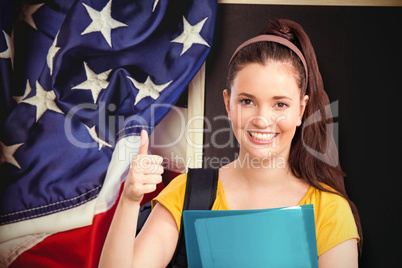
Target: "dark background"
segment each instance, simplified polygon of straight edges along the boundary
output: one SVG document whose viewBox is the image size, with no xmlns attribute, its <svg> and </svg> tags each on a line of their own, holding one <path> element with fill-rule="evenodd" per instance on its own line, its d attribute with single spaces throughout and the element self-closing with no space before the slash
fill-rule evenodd
<svg viewBox="0 0 402 268">
<path fill-rule="evenodd" d="M 270 18 L 287 18 L 300 23 L 309 36 L 316 52 L 325 87 L 331 102 L 338 101 L 338 116 L 333 118 L 338 127 L 337 136 L 341 164 L 347 176 L 345 180 L 346 190 L 359 209 L 364 235 L 363 252 L 360 261 L 360 267 L 393 267 L 400 262 L 400 244 L 402 220 L 400 215 L 401 207 L 401 176 L 399 170 L 401 163 L 401 135 L 402 45 L 402 7 L 336 7 L 312 6 L 237 5 L 219 4 L 215 36 L 207 62 L 205 113 L 207 121 L 211 123 L 212 131 L 204 133 L 204 166 L 211 166 L 211 159 L 225 157 L 233 160 L 238 149 L 236 144 L 230 143 L 235 138 L 227 131 L 223 131 L 218 134 L 213 130 L 229 128 L 228 121 L 215 116 L 226 115 L 223 102 L 222 91 L 225 87 L 227 64 L 235 48 L 244 41 L 259 34 Z"/>
</svg>

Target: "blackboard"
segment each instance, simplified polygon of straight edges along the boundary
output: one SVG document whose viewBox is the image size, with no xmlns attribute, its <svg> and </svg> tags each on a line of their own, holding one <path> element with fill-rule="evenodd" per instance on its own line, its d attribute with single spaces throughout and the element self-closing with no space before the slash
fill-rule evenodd
<svg viewBox="0 0 402 268">
<path fill-rule="evenodd" d="M 397 238 L 402 238 L 400 214 L 402 177 L 399 170 L 401 159 L 401 134 L 400 130 L 402 78 L 402 7 L 279 6 L 271 5 L 219 4 L 214 42 L 206 64 L 205 123 L 203 160 L 205 167 L 216 165 L 221 158 L 220 164 L 233 160 L 238 149 L 233 136 L 228 130 L 229 122 L 225 119 L 226 113 L 223 103 L 222 91 L 225 87 L 225 79 L 228 61 L 236 47 L 245 40 L 258 34 L 271 18 L 285 18 L 293 20 L 301 24 L 309 36 L 315 49 L 325 88 L 338 114 L 334 117 L 336 137 L 342 166 L 347 175 L 345 181 L 347 192 L 359 209 L 364 234 L 363 253 L 360 260 L 360 267 L 394 267 L 399 261 L 400 244 Z"/>
</svg>

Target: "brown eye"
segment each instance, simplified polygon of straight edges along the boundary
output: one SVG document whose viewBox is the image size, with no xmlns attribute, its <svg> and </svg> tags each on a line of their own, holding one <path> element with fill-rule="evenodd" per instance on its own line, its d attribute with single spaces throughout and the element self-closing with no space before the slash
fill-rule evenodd
<svg viewBox="0 0 402 268">
<path fill-rule="evenodd" d="M 283 102 L 279 102 L 275 104 L 275 106 L 281 109 L 287 108 L 289 105 Z"/>
<path fill-rule="evenodd" d="M 239 101 L 240 104 L 247 105 L 251 105 L 252 104 L 252 100 L 250 99 L 243 99 Z"/>
</svg>

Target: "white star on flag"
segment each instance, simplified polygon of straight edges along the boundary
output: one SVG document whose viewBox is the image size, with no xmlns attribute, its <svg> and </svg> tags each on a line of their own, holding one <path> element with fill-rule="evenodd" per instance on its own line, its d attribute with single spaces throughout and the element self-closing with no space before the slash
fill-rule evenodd
<svg viewBox="0 0 402 268">
<path fill-rule="evenodd" d="M 13 35 L 11 38 L 3 29 L 3 32 L 5 39 L 7 47 L 8 48 L 4 51 L 0 53 L 0 58 L 9 58 L 11 59 L 12 69 L 14 69 L 14 40 Z"/>
<path fill-rule="evenodd" d="M 109 84 L 107 80 L 109 75 L 112 70 L 112 69 L 106 71 L 101 73 L 97 74 L 87 66 L 89 65 L 85 62 L 84 61 L 85 73 L 86 71 L 87 80 L 72 88 L 73 89 L 89 90 L 91 91 L 94 102 L 95 104 L 102 89 L 106 89 Z"/>
<path fill-rule="evenodd" d="M 164 90 L 172 81 L 170 81 L 167 83 L 160 85 L 155 85 L 153 81 L 151 79 L 149 75 L 144 83 L 141 83 L 129 76 L 127 76 L 133 84 L 139 91 L 136 96 L 135 102 L 134 105 L 135 105 L 141 100 L 144 98 L 149 96 L 155 100 L 160 96 L 160 92 Z"/>
<path fill-rule="evenodd" d="M 14 157 L 13 155 L 20 146 L 24 144 L 23 143 L 7 146 L 0 141 L 0 151 L 2 152 L 0 155 L 0 165 L 6 162 L 11 164 L 21 169 L 21 167 Z"/>
<path fill-rule="evenodd" d="M 20 14 L 21 19 L 27 23 L 29 25 L 35 29 L 38 30 L 38 29 L 34 21 L 32 16 L 40 7 L 44 5 L 44 3 L 39 4 L 29 5 L 24 1 L 22 2 L 22 6 L 21 8 L 22 10 Z"/>
<path fill-rule="evenodd" d="M 37 123 L 39 119 L 47 110 L 51 110 L 59 113 L 64 114 L 57 106 L 54 100 L 55 100 L 56 96 L 53 90 L 51 91 L 47 91 L 40 85 L 38 81 L 36 83 L 36 95 L 30 98 L 21 101 L 24 103 L 27 103 L 33 105 L 37 107 L 36 114 L 36 121 Z"/>
<path fill-rule="evenodd" d="M 205 22 L 208 18 L 206 18 L 201 21 L 195 25 L 193 26 L 188 23 L 188 22 L 183 15 L 183 33 L 173 40 L 171 42 L 179 43 L 183 43 L 183 48 L 181 54 L 179 55 L 183 55 L 193 44 L 200 44 L 205 45 L 209 47 L 209 44 L 201 37 L 200 32 L 202 29 Z"/>
<path fill-rule="evenodd" d="M 97 150 L 102 150 L 100 149 L 104 146 L 112 147 L 113 146 L 104 141 L 100 139 L 97 135 L 95 128 L 95 126 L 94 126 L 91 128 L 88 127 L 88 126 L 84 124 L 88 131 L 91 137 L 99 144 L 99 149 Z"/>
<path fill-rule="evenodd" d="M 100 12 L 87 5 L 83 3 L 83 4 L 92 20 L 91 24 L 80 34 L 83 35 L 94 32 L 101 32 L 106 40 L 110 47 L 112 47 L 111 38 L 111 30 L 120 27 L 124 27 L 129 26 L 112 18 L 111 15 L 111 6 L 112 0 L 110 0 L 104 8 Z"/>
<path fill-rule="evenodd" d="M 47 64 L 50 70 L 50 75 L 52 75 L 53 71 L 53 61 L 56 54 L 60 49 L 60 47 L 55 46 L 57 45 L 58 35 L 59 34 L 58 32 L 50 48 L 49 49 L 47 56 Z"/>
<path fill-rule="evenodd" d="M 26 98 L 31 91 L 32 90 L 31 86 L 29 82 L 29 80 L 27 80 L 25 91 L 23 95 L 24 96 L 13 96 L 13 98 L 17 103 L 18 104 L 24 99 Z"/>
</svg>

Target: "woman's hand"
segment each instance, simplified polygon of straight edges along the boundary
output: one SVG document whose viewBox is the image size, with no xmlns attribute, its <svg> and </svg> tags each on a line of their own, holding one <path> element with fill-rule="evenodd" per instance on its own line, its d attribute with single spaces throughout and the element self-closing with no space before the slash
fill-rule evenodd
<svg viewBox="0 0 402 268">
<path fill-rule="evenodd" d="M 141 134 L 140 146 L 138 154 L 134 157 L 131 163 L 129 173 L 126 180 L 124 188 L 123 196 L 127 199 L 136 203 L 140 203 L 146 193 L 149 193 L 155 191 L 156 187 L 162 180 L 163 166 L 162 168 L 163 157 L 156 155 L 148 155 L 149 138 L 148 137 L 147 131 L 143 130 L 142 129 Z"/>
<path fill-rule="evenodd" d="M 151 235 L 144 235 L 146 242 L 136 241 L 136 231 L 138 215 L 140 207 L 140 203 L 143 198 L 144 194 L 152 192 L 156 189 L 156 185 L 162 181 L 161 173 L 163 173 L 162 162 L 162 157 L 154 155 L 148 155 L 148 137 L 147 133 L 144 129 L 141 133 L 140 148 L 137 156 L 135 156 L 131 163 L 129 173 L 125 182 L 123 191 L 114 215 L 101 255 L 99 267 L 128 267 L 132 268 L 134 263 L 134 243 L 137 253 L 135 264 L 144 267 L 155 267 L 155 263 L 168 263 L 175 248 L 175 244 L 170 246 L 171 251 L 167 251 L 170 255 L 161 260 L 158 258 L 149 258 L 150 254 L 156 254 L 162 256 L 167 255 L 165 247 L 166 243 L 160 246 L 160 250 L 156 252 L 154 246 L 148 247 L 165 236 L 173 234 L 173 242 L 177 242 L 178 232 L 172 215 L 163 207 L 156 210 L 163 212 L 152 216 L 158 220 L 164 215 L 169 220 L 161 219 L 166 221 L 176 229 L 170 232 L 165 229 L 156 228 L 149 231 Z M 163 241 L 169 241 L 170 236 Z M 159 265 L 161 268 L 166 266 Z"/>
</svg>

